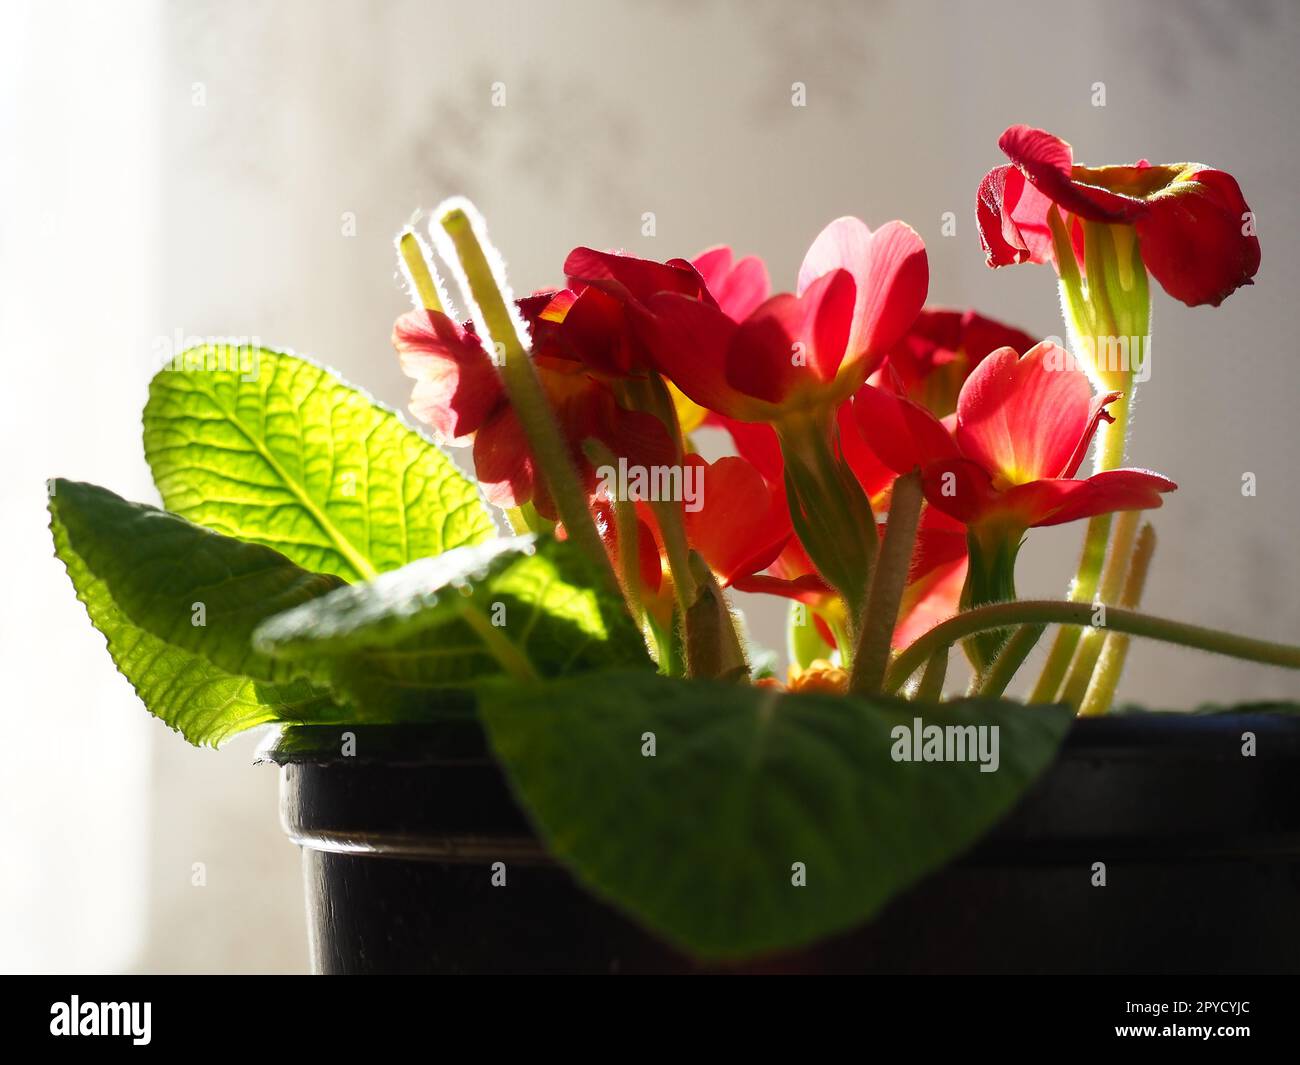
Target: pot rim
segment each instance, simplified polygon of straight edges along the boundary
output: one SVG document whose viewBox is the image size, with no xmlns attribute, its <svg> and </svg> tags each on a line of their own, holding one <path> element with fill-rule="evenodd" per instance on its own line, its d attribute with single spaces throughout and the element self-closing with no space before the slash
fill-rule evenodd
<svg viewBox="0 0 1300 1065">
<path fill-rule="evenodd" d="M 1074 722 L 1056 759 L 998 823 L 960 861 L 964 864 L 1034 866 L 1102 859 L 1156 861 L 1291 860 L 1300 855 L 1300 715 L 1251 708 L 1228 713 L 1180 714 L 1140 712 Z M 280 765 L 282 778 L 281 820 L 288 836 L 302 846 L 342 854 L 449 862 L 548 861 L 543 843 L 502 768 L 493 759 L 482 729 L 470 718 L 421 725 L 365 726 L 297 726 L 264 748 L 260 761 Z M 350 732 L 356 737 L 356 754 L 347 757 L 340 752 L 340 735 Z M 1241 735 L 1248 730 L 1256 735 L 1256 755 L 1243 756 Z"/>
</svg>

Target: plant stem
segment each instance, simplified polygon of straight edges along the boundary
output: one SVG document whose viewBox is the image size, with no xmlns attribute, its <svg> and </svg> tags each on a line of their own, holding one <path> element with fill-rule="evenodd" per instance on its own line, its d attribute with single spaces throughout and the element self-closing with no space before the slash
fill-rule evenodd
<svg viewBox="0 0 1300 1065">
<path fill-rule="evenodd" d="M 472 316 L 483 325 L 489 343 L 501 353 L 500 368 L 503 387 L 547 483 L 568 537 L 581 548 L 611 590 L 619 586 L 587 505 L 587 501 L 559 425 L 530 358 L 526 334 L 511 303 L 504 276 L 498 276 L 491 263 L 500 263 L 500 257 L 468 215 L 469 204 L 453 205 L 441 211 L 439 221 L 454 246 L 454 256 L 445 256 L 459 264 L 463 294 L 478 312 Z M 484 248 L 492 250 L 491 262 Z"/>
<path fill-rule="evenodd" d="M 638 522 L 634 504 L 627 500 L 618 499 L 613 502 L 615 522 L 624 595 L 633 618 L 640 626 L 643 622 L 643 609 L 640 596 L 639 539 Z"/>
<path fill-rule="evenodd" d="M 696 552 L 690 552 L 689 563 L 693 571 L 695 590 L 691 606 L 683 621 L 688 675 L 692 677 L 721 678 L 738 681 L 748 677 L 748 664 L 728 605 L 719 583 L 702 557 Z"/>
<path fill-rule="evenodd" d="M 843 615 L 841 610 L 823 612 L 822 616 L 835 641 L 836 647 L 840 653 L 840 666 L 847 670 L 851 670 L 853 665 L 853 644 L 847 627 L 840 618 L 834 615 Z"/>
<path fill-rule="evenodd" d="M 941 701 L 949 658 L 950 648 L 945 647 L 934 652 L 926 663 L 922 676 L 913 696 L 914 701 L 937 703 Z"/>
<path fill-rule="evenodd" d="M 644 612 L 640 595 L 641 589 L 638 522 L 634 503 L 613 492 L 610 502 L 614 514 L 619 576 L 628 610 L 634 621 L 644 630 Z M 617 461 L 612 451 L 602 442 L 593 438 L 586 441 L 583 446 L 587 457 L 598 466 L 615 467 Z"/>
<path fill-rule="evenodd" d="M 1112 525 L 1112 514 L 1093 516 L 1088 522 L 1079 564 L 1069 592 L 1070 601 L 1090 603 L 1096 595 L 1104 563 Z M 1029 697 L 1031 702 L 1055 702 L 1080 639 L 1080 630 L 1073 628 L 1063 628 L 1057 634 L 1038 680 Z M 1094 471 L 1101 472 L 1117 468 L 1122 465 L 1129 422 L 1130 395 L 1125 393 L 1109 407 L 1115 422 L 1102 424 L 1099 428 L 1100 438 Z"/>
<path fill-rule="evenodd" d="M 884 536 L 871 576 L 865 607 L 859 623 L 849 690 L 851 694 L 873 694 L 879 691 L 884 679 L 900 604 L 911 566 L 923 500 L 921 473 L 915 470 L 897 478 L 894 482 L 888 519 Z"/>
<path fill-rule="evenodd" d="M 1099 716 L 1107 712 L 1113 700 L 1125 663 L 1131 637 L 1120 633 L 1108 633 L 1104 641 L 1099 662 L 1079 709 L 1079 716 Z M 1132 556 L 1120 602 L 1123 608 L 1135 608 L 1140 604 L 1156 543 L 1153 525 L 1145 524 L 1137 539 L 1137 544 Z"/>
<path fill-rule="evenodd" d="M 1114 523 L 1109 552 L 1100 582 L 1098 601 L 1105 607 L 1119 603 L 1128 571 L 1141 516 L 1141 511 L 1129 511 L 1119 514 Z M 1091 627 L 1079 633 L 1077 650 L 1060 698 L 1078 710 L 1086 692 L 1102 648 L 1105 635 L 1101 627 Z"/>
<path fill-rule="evenodd" d="M 888 674 L 884 690 L 894 692 L 937 651 L 975 633 L 1022 624 L 1059 624 L 1081 626 L 1091 625 L 1092 604 L 1052 600 L 1025 600 L 1009 603 L 993 604 L 957 615 L 925 633 L 897 657 Z M 1111 631 L 1150 638 L 1210 652 L 1291 669 L 1300 669 L 1300 647 L 1266 641 L 1117 608 L 1107 611 L 1107 626 Z"/>
<path fill-rule="evenodd" d="M 526 656 L 501 633 L 500 629 L 496 626 L 476 608 L 471 606 L 462 612 L 462 618 L 481 640 L 506 674 L 514 680 L 526 683 L 538 681 L 539 676 Z"/>
<path fill-rule="evenodd" d="M 444 302 L 441 295 L 436 274 L 431 265 L 431 259 L 426 245 L 409 225 L 402 232 L 398 240 L 398 249 L 401 264 L 410 286 L 412 299 L 425 309 L 444 314 Z"/>
<path fill-rule="evenodd" d="M 1097 346 L 1102 335 L 1145 339 L 1150 323 L 1150 300 L 1146 274 L 1134 241 L 1117 239 L 1115 228 L 1088 223 L 1085 244 L 1088 279 L 1081 278 L 1071 240 L 1056 206 L 1047 213 L 1059 270 L 1062 307 L 1077 359 L 1092 357 L 1091 376 L 1111 387 L 1118 382 L 1123 394 L 1109 408 L 1115 422 L 1101 425 L 1095 464 L 1096 473 L 1118 468 L 1123 461 L 1135 381 L 1132 362 L 1122 377 L 1099 365 Z M 1096 594 L 1111 528 L 1110 515 L 1090 518 L 1079 565 L 1068 596 L 1075 602 L 1090 602 Z M 1081 637 L 1078 630 L 1064 627 L 1058 633 L 1030 698 L 1032 702 L 1054 702 Z"/>
<path fill-rule="evenodd" d="M 675 599 L 680 610 L 685 614 L 694 602 L 696 586 L 689 562 L 689 549 L 681 510 L 672 500 L 653 501 L 651 505 L 659 527 L 673 582 Z"/>
<path fill-rule="evenodd" d="M 977 682 L 974 694 L 991 698 L 1001 696 L 1025 660 L 1032 651 L 1045 630 L 1044 625 L 1021 625 L 1008 641 L 985 673 Z"/>
</svg>

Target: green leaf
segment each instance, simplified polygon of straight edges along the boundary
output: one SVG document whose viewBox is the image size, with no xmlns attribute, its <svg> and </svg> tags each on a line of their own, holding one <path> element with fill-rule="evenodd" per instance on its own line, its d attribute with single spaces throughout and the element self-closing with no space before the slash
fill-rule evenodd
<svg viewBox="0 0 1300 1065">
<path fill-rule="evenodd" d="M 150 711 L 193 743 L 217 745 L 240 731 L 272 721 L 338 721 L 348 716 L 324 691 L 301 680 L 290 680 L 281 665 L 252 652 L 247 638 L 262 601 L 281 607 L 340 585 L 337 578 L 306 573 L 268 549 L 231 540 L 148 506 L 128 502 L 100 487 L 60 479 L 54 482 L 50 507 L 55 548 L 93 624 L 105 637 L 114 662 Z M 193 625 L 198 602 L 204 603 L 204 626 Z"/>
<path fill-rule="evenodd" d="M 372 715 L 406 716 L 402 708 L 448 686 L 463 686 L 503 675 L 523 681 L 612 667 L 653 667 L 641 635 L 616 593 L 599 590 L 598 577 L 580 550 L 571 542 L 524 536 L 453 550 L 439 557 L 416 562 L 364 584 L 350 586 L 265 622 L 253 636 L 258 649 L 298 664 L 305 674 L 342 692 Z"/>
<path fill-rule="evenodd" d="M 144 415 L 144 449 L 166 508 L 232 537 L 271 546 L 305 568 L 356 581 L 450 549 L 491 539 L 496 530 L 475 485 L 461 474 L 449 458 L 392 412 L 318 365 L 295 355 L 262 348 L 207 345 L 185 352 L 153 378 Z"/>
<path fill-rule="evenodd" d="M 964 702 L 921 708 L 898 701 L 781 694 L 772 690 L 631 673 L 613 673 L 482 692 L 479 708 L 496 752 L 550 850 L 589 887 L 685 950 L 710 959 L 736 959 L 796 947 L 867 921 L 894 895 L 969 847 L 1000 818 L 1053 758 L 1072 718 L 1066 707 L 1026 709 L 1014 704 Z M 981 772 L 977 762 L 894 762 L 892 730 L 924 715 L 926 725 L 997 726 L 999 765 L 995 772 Z M 806 886 L 794 886 L 796 863 L 804 863 Z M 655 740 L 654 756 L 643 754 L 650 732 Z"/>
</svg>

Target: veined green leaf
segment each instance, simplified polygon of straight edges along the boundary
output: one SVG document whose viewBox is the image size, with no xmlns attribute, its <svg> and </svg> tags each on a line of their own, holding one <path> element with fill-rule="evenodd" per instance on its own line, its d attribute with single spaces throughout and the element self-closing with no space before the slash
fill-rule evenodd
<svg viewBox="0 0 1300 1065">
<path fill-rule="evenodd" d="M 103 488 L 57 479 L 49 504 L 55 548 L 93 624 L 105 636 L 110 655 L 150 711 L 193 743 L 216 745 L 240 731 L 272 721 L 322 722 L 344 720 L 348 716 L 325 691 L 301 680 L 289 679 L 279 665 L 253 653 L 247 638 L 261 597 L 276 606 L 299 601 L 342 584 L 337 578 L 307 573 L 266 548 L 239 543 L 151 507 L 130 503 Z"/>
<path fill-rule="evenodd" d="M 420 558 L 491 539 L 496 531 L 475 485 L 461 474 L 449 458 L 392 412 L 322 367 L 293 354 L 249 346 L 207 345 L 185 352 L 153 378 L 144 415 L 144 451 L 167 509 L 227 535 L 273 547 L 303 567 L 358 582 Z"/>
<path fill-rule="evenodd" d="M 570 542 L 525 536 L 454 550 L 436 558 L 421 560 L 364 584 L 346 587 L 267 621 L 253 634 L 256 648 L 298 664 L 307 675 L 342 692 L 371 716 L 394 712 L 410 700 L 426 699 L 430 690 L 463 686 L 504 675 L 523 681 L 612 667 L 653 667 L 642 637 L 616 593 L 603 590 L 583 553 Z"/>
<path fill-rule="evenodd" d="M 588 886 L 676 944 L 701 958 L 734 959 L 793 948 L 865 922 L 895 894 L 965 850 L 996 822 L 1054 757 L 1072 717 L 1066 708 L 1026 708 L 1002 702 L 966 702 L 923 708 L 897 701 L 786 694 L 742 685 L 679 680 L 643 673 L 609 673 L 483 691 L 478 706 L 497 754 L 550 850 Z M 961 728 L 969 761 L 895 761 L 892 755 L 903 729 L 910 736 L 917 717 L 926 725 Z M 997 769 L 983 773 L 975 757 L 981 728 L 989 746 L 997 738 Z"/>
</svg>

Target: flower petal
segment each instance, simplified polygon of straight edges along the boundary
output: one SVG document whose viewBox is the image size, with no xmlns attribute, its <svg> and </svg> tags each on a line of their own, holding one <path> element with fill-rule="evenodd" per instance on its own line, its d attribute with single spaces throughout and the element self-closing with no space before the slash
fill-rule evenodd
<svg viewBox="0 0 1300 1065">
<path fill-rule="evenodd" d="M 732 455 L 708 464 L 697 455 L 686 456 L 686 463 L 702 471 L 702 505 L 698 510 L 684 509 L 684 519 L 688 542 L 705 560 L 725 587 L 738 577 L 751 575 L 767 568 L 778 556 L 791 534 L 791 524 L 783 490 L 774 490 L 755 468 L 743 459 Z"/>
<path fill-rule="evenodd" d="M 1150 471 L 1133 469 L 1120 469 L 1100 473 L 1084 480 L 1062 479 L 1046 479 L 1015 487 L 1003 494 L 998 504 L 998 512 L 1013 514 L 1027 527 L 1050 526 L 1117 511 L 1154 509 L 1162 505 L 1162 494 L 1176 489 L 1177 485 L 1169 479 Z"/>
<path fill-rule="evenodd" d="M 874 370 L 889 349 L 904 335 L 924 303 L 929 281 L 928 261 L 923 241 L 911 227 L 899 221 L 888 222 L 873 233 L 859 218 L 843 217 L 830 223 L 811 244 L 800 269 L 797 290 L 802 295 L 818 278 L 836 269 L 848 269 L 857 287 L 852 327 L 845 362 L 863 361 L 866 365 L 862 380 Z"/>
<path fill-rule="evenodd" d="M 476 479 L 490 502 L 504 509 L 519 506 L 534 499 L 537 481 L 533 458 L 520 424 L 512 408 L 504 405 L 498 413 L 484 424 L 474 437 L 473 454 Z M 541 512 L 547 504 L 539 499 L 538 508 Z"/>
<path fill-rule="evenodd" d="M 999 147 L 1035 188 L 1065 211 L 1089 220 L 1112 223 L 1131 222 L 1145 213 L 1145 207 L 1140 199 L 1120 194 L 1075 178 L 1072 148 L 1067 142 L 1043 130 L 1023 125 L 1008 127 L 999 139 Z"/>
<path fill-rule="evenodd" d="M 628 326 L 624 302 L 593 286 L 587 286 L 573 298 L 561 321 L 553 327 L 556 339 L 561 349 L 567 356 L 580 362 L 597 374 L 610 378 L 627 376 L 636 361 L 632 334 Z"/>
<path fill-rule="evenodd" d="M 994 487 L 989 473 L 978 463 L 958 457 L 938 461 L 923 468 L 922 480 L 925 497 L 932 507 L 966 525 L 972 525 L 995 513 L 1001 497 Z"/>
<path fill-rule="evenodd" d="M 1048 216 L 1053 201 L 1027 181 L 1022 173 L 1013 166 L 1004 165 L 989 171 L 981 182 L 977 196 L 977 223 L 987 265 L 994 268 L 1028 262 L 1043 264 L 1056 262 Z"/>
<path fill-rule="evenodd" d="M 728 386 L 743 394 L 756 397 L 776 407 L 801 388 L 810 385 L 814 373 L 812 356 L 816 351 L 815 340 L 804 337 L 805 308 L 798 297 L 788 293 L 781 293 L 770 298 L 737 327 L 726 356 L 726 379 Z M 803 354 L 809 359 L 806 365 L 796 365 L 797 344 L 802 345 Z"/>
<path fill-rule="evenodd" d="M 722 311 L 737 322 L 747 317 L 769 297 L 770 285 L 767 269 L 762 260 L 755 256 L 746 257 L 733 263 L 732 250 L 724 245 L 704 251 L 691 262 L 701 276 L 708 290 Z"/>
<path fill-rule="evenodd" d="M 958 399 L 956 441 L 963 455 L 981 464 L 1000 487 L 1061 475 L 1068 468 L 1085 436 L 1090 435 L 1091 387 L 1087 377 L 1058 346 L 1043 341 L 1021 357 L 1012 347 L 1003 348 L 987 356 L 969 377 Z"/>
<path fill-rule="evenodd" d="M 730 435 L 739 455 L 755 467 L 770 484 L 784 486 L 784 462 L 777 433 L 770 424 L 759 422 L 744 422 L 718 415 L 712 415 L 704 424 L 725 429 Z"/>
<path fill-rule="evenodd" d="M 648 300 L 648 314 L 636 320 L 655 366 L 694 402 L 720 414 L 742 420 L 757 420 L 754 401 L 735 388 L 727 379 L 727 354 L 737 330 L 737 324 L 716 307 L 679 294 L 663 293 Z"/>
<path fill-rule="evenodd" d="M 964 311 L 929 306 L 923 309 L 904 339 L 891 350 L 879 375 L 879 387 L 907 396 L 941 418 L 954 411 L 961 387 L 974 368 L 992 351 L 1008 346 L 1023 354 L 1035 345 L 1035 339 L 1020 330 L 969 310 Z"/>
<path fill-rule="evenodd" d="M 900 474 L 938 462 L 959 457 L 957 446 L 950 433 L 938 419 L 926 409 L 908 400 L 869 385 L 860 388 L 853 398 L 853 415 L 865 443 L 885 465 Z"/>
<path fill-rule="evenodd" d="M 899 617 L 892 639 L 893 647 L 903 647 L 958 611 L 968 565 L 967 540 L 965 526 L 932 507 L 926 507 L 922 515 L 911 569 L 900 605 Z"/>
<path fill-rule="evenodd" d="M 497 371 L 476 335 L 440 312 L 425 310 L 413 310 L 401 316 L 394 325 L 392 341 L 399 354 L 402 370 L 417 381 L 412 393 L 410 408 L 416 418 L 431 426 L 440 442 L 462 442 L 479 429 L 488 417 L 503 401 L 504 395 Z"/>
<path fill-rule="evenodd" d="M 896 475 L 894 470 L 887 466 L 867 444 L 858 426 L 851 399 L 841 404 L 836 413 L 839 447 L 841 453 L 874 507 L 882 502 Z"/>
<path fill-rule="evenodd" d="M 784 293 L 771 297 L 741 324 L 733 338 L 727 356 L 727 381 L 737 390 L 775 405 L 783 404 L 796 394 L 815 394 L 824 390 L 823 386 L 834 380 L 844 357 L 852 321 L 855 283 L 847 271 L 837 270 L 815 280 L 800 296 Z"/>
<path fill-rule="evenodd" d="M 596 285 L 613 295 L 642 302 L 659 292 L 676 292 L 699 298 L 705 291 L 702 279 L 691 265 L 680 260 L 664 263 L 613 252 L 600 252 L 584 246 L 570 252 L 564 263 L 564 274 L 576 285 Z"/>
<path fill-rule="evenodd" d="M 1149 271 L 1171 296 L 1192 307 L 1204 304 L 1217 305 L 1239 287 L 1250 283 L 1260 264 L 1260 240 L 1247 227 L 1250 211 L 1234 178 L 1221 171 L 1189 166 L 1180 177 L 1149 199 L 1150 213 L 1136 225 L 1141 253 Z"/>
</svg>

